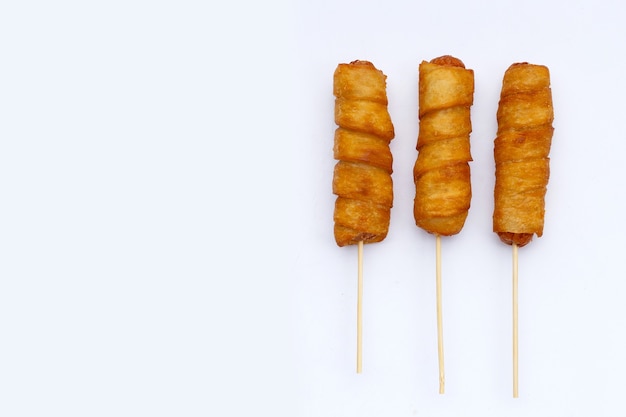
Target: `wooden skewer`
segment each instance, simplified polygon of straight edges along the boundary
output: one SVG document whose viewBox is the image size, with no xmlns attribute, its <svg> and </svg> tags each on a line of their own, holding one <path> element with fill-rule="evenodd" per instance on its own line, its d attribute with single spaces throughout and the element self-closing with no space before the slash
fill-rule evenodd
<svg viewBox="0 0 626 417">
<path fill-rule="evenodd" d="M 518 399 L 518 244 L 513 243 L 512 247 L 513 251 L 513 260 L 512 264 L 513 268 L 512 272 L 513 274 L 513 281 L 512 285 L 513 289 L 513 298 L 512 302 L 513 308 L 513 397 Z"/>
<path fill-rule="evenodd" d="M 360 374 L 362 371 L 362 306 L 363 284 L 363 241 L 358 241 L 358 267 L 357 312 L 357 368 L 356 372 Z"/>
<path fill-rule="evenodd" d="M 439 393 L 443 394 L 445 390 L 444 356 L 443 349 L 443 337 L 442 314 L 442 299 L 441 292 L 442 294 L 441 275 L 441 236 L 437 234 L 436 237 L 436 275 L 437 321 L 438 345 L 439 380 Z"/>
</svg>

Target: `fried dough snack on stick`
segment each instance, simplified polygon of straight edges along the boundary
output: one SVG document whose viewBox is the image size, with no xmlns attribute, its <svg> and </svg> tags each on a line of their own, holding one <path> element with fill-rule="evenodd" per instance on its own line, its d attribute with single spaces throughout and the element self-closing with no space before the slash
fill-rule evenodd
<svg viewBox="0 0 626 417">
<path fill-rule="evenodd" d="M 443 346 L 441 254 L 441 236 L 449 236 L 459 233 L 465 222 L 470 205 L 471 191 L 469 162 L 471 159 L 469 138 L 471 131 L 470 108 L 473 103 L 474 83 L 474 71 L 466 69 L 462 61 L 454 57 L 447 55 L 433 59 L 429 62 L 423 61 L 419 67 L 419 132 L 417 144 L 418 156 L 413 170 L 415 187 L 414 214 L 416 225 L 435 236 L 436 248 L 436 280 L 439 375 L 439 394 L 445 393 L 445 379 Z"/>
<path fill-rule="evenodd" d="M 414 216 L 416 225 L 432 234 L 447 236 L 459 233 L 465 222 L 470 205 L 471 195 L 470 170 L 468 162 L 472 160 L 469 137 L 471 132 L 470 107 L 473 103 L 474 83 L 474 72 L 466 68 L 462 61 L 451 56 L 443 56 L 427 62 L 423 61 L 419 67 L 419 133 L 417 145 L 418 155 L 413 171 L 416 190 L 414 202 Z"/>
<path fill-rule="evenodd" d="M 497 113 L 498 129 L 497 136 L 494 142 L 494 153 L 496 168 L 496 178 L 494 196 L 493 230 L 504 243 L 521 247 L 529 243 L 535 234 L 539 237 L 543 235 L 545 204 L 545 197 L 549 175 L 549 155 L 553 133 L 552 123 L 554 118 L 552 100 L 549 69 L 545 66 L 526 63 L 515 63 L 508 68 L 504 75 L 499 105 Z"/>
<path fill-rule="evenodd" d="M 334 145 L 334 158 L 339 162 L 335 165 L 333 180 L 333 193 L 337 195 L 334 212 L 334 233 L 337 246 L 355 245 L 360 241 L 370 243 L 382 241 L 387 236 L 390 219 L 390 211 L 393 203 L 392 170 L 392 156 L 388 145 L 394 137 L 394 128 L 387 109 L 386 76 L 371 63 L 367 61 L 358 60 L 347 64 L 339 64 L 334 73 L 333 92 L 335 96 L 335 121 L 338 126 L 335 132 Z"/>
</svg>

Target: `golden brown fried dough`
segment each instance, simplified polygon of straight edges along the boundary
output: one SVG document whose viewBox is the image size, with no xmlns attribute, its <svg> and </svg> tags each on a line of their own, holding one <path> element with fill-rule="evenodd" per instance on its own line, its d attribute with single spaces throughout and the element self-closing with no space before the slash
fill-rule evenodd
<svg viewBox="0 0 626 417">
<path fill-rule="evenodd" d="M 553 110 L 549 70 L 546 66 L 524 63 L 517 63 L 510 66 L 504 75 L 499 105 L 497 113 L 498 131 L 494 144 L 494 155 L 496 167 L 496 179 L 494 195 L 493 231 L 497 233 L 502 241 L 508 244 L 516 244 L 521 247 L 529 243 L 535 234 L 539 237 L 543 235 L 546 190 L 549 177 L 549 155 L 553 133 Z"/>
<path fill-rule="evenodd" d="M 391 175 L 392 167 L 393 158 L 388 143 L 376 136 L 340 128 L 335 131 L 334 159 L 342 161 L 360 162 L 375 166 L 384 170 Z"/>
<path fill-rule="evenodd" d="M 335 130 L 334 147 L 334 158 L 339 161 L 335 166 L 332 185 L 333 193 L 337 195 L 334 212 L 334 236 L 338 246 L 355 244 L 359 242 L 370 243 L 382 241 L 387 236 L 390 220 L 390 212 L 393 202 L 393 186 L 391 177 L 393 160 L 389 145 L 394 136 L 394 128 L 387 109 L 386 76 L 371 63 L 367 61 L 354 61 L 349 64 L 339 64 L 334 74 L 333 90 L 335 97 L 335 122 L 339 127 Z"/>
<path fill-rule="evenodd" d="M 471 132 L 470 108 L 473 103 L 474 83 L 474 75 L 472 70 L 466 69 L 462 61 L 454 57 L 447 55 L 419 64 L 419 132 L 417 144 L 418 155 L 413 172 L 416 191 L 414 203 L 414 216 L 416 225 L 430 233 L 447 236 L 459 233 L 465 222 L 470 205 L 471 195 L 470 170 L 468 162 L 472 160 L 469 137 Z"/>
</svg>

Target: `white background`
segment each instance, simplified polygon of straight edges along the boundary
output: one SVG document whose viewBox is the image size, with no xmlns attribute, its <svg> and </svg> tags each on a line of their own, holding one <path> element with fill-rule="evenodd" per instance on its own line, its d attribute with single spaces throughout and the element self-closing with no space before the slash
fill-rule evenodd
<svg viewBox="0 0 626 417">
<path fill-rule="evenodd" d="M 405 2 L 397 1 L 235 2 L 218 6 L 198 1 L 128 1 L 4 2 L 0 11 L 0 416 L 238 416 L 267 414 L 297 416 L 567 416 L 616 415 L 623 411 L 626 306 L 622 301 L 623 184 L 625 63 L 622 54 L 624 10 L 619 2 Z M 332 74 L 338 62 L 368 58 L 388 76 L 389 109 L 394 123 L 394 206 L 388 239 L 365 249 L 364 373 L 355 374 L 356 249 L 336 247 L 332 233 L 332 155 L 333 119 Z M 544 237 L 520 250 L 520 399 L 511 399 L 510 249 L 491 232 L 495 115 L 502 75 L 511 62 L 541 63 L 550 67 L 556 118 Z M 475 71 L 476 90 L 472 116 L 472 207 L 463 232 L 443 242 L 446 395 L 437 394 L 437 372 L 433 237 L 414 227 L 412 169 L 416 156 L 418 63 L 445 54 L 456 55 Z"/>
</svg>

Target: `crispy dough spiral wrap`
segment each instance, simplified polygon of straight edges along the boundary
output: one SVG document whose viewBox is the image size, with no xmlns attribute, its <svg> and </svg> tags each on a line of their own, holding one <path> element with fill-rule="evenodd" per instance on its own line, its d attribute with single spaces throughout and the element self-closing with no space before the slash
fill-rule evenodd
<svg viewBox="0 0 626 417">
<path fill-rule="evenodd" d="M 494 197 L 493 229 L 504 243 L 524 246 L 531 241 L 534 234 L 541 238 L 543 233 L 545 206 L 545 197 L 549 175 L 549 155 L 553 131 L 553 110 L 549 70 L 546 66 L 524 63 L 517 63 L 510 66 L 504 75 L 499 105 L 497 113 L 498 129 L 497 136 L 494 142 L 495 172 L 496 179 Z"/>
<path fill-rule="evenodd" d="M 417 144 L 418 155 L 413 172 L 416 191 L 414 202 L 414 216 L 416 225 L 430 233 L 447 236 L 459 233 L 465 222 L 470 205 L 471 195 L 470 170 L 468 162 L 472 160 L 469 137 L 471 132 L 470 107 L 473 103 L 474 83 L 474 74 L 472 70 L 466 69 L 462 61 L 450 56 L 443 56 L 428 62 L 422 62 L 419 67 L 419 134 Z"/>
<path fill-rule="evenodd" d="M 335 130 L 334 147 L 334 158 L 339 161 L 335 166 L 332 185 L 333 193 L 337 195 L 334 211 L 334 236 L 338 246 L 355 244 L 359 242 L 370 243 L 382 241 L 387 236 L 393 199 L 392 172 L 392 156 L 388 145 L 394 136 L 394 128 L 387 109 L 386 76 L 371 63 L 367 61 L 354 61 L 349 64 L 339 64 L 334 74 L 333 90 L 335 97 L 335 122 L 339 127 Z"/>
</svg>

